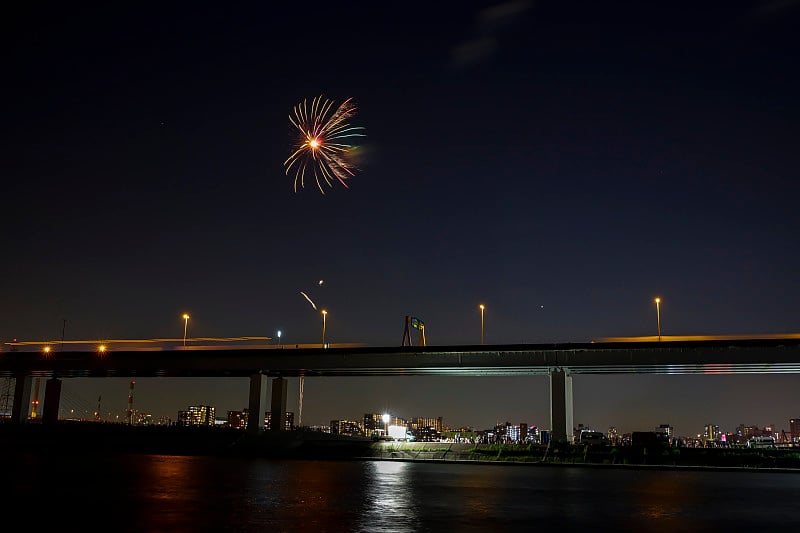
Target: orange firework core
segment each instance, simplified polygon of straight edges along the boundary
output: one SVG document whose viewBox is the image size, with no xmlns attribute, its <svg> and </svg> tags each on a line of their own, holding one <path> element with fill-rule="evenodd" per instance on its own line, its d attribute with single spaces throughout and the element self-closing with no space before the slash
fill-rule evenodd
<svg viewBox="0 0 800 533">
<path fill-rule="evenodd" d="M 309 142 L 309 146 L 313 149 L 318 148 L 320 144 L 320 143 L 316 138 L 312 138 Z"/>
</svg>

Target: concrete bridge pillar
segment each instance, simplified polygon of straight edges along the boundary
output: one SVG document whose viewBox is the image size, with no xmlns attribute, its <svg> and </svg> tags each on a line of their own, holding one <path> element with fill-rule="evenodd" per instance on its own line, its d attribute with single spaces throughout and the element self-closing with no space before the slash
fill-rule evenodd
<svg viewBox="0 0 800 533">
<path fill-rule="evenodd" d="M 42 419 L 43 423 L 52 423 L 58 421 L 58 415 L 60 404 L 60 398 L 62 387 L 62 381 L 59 379 L 54 377 L 46 381 L 43 414 Z"/>
<path fill-rule="evenodd" d="M 12 409 L 12 414 L 11 423 L 20 424 L 26 423 L 28 416 L 31 403 L 32 385 L 32 376 L 28 375 L 18 375 L 15 380 L 14 399 Z"/>
<path fill-rule="evenodd" d="M 279 377 L 274 379 L 273 378 L 272 389 L 271 414 L 270 419 L 270 430 L 283 430 L 286 411 L 287 399 L 287 387 L 288 381 L 284 378 Z"/>
<path fill-rule="evenodd" d="M 253 374 L 250 378 L 250 394 L 247 403 L 247 433 L 251 433 L 256 434 L 264 428 L 264 399 L 267 388 L 267 377 L 263 374 Z"/>
<path fill-rule="evenodd" d="M 260 430 L 264 429 L 264 400 L 267 383 L 267 377 L 259 373 L 250 376 L 250 382 L 248 408 L 248 417 L 246 431 L 251 434 L 258 434 Z"/>
<path fill-rule="evenodd" d="M 560 368 L 551 368 L 549 373 L 551 398 L 550 415 L 551 440 L 555 442 L 562 441 L 573 441 L 573 404 L 572 377 L 569 373 L 568 369 Z"/>
</svg>

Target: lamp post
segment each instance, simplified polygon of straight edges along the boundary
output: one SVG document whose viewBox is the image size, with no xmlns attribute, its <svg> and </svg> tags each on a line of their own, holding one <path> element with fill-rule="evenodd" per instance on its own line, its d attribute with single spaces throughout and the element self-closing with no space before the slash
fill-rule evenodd
<svg viewBox="0 0 800 533">
<path fill-rule="evenodd" d="M 484 317 L 485 305 L 480 303 L 479 308 L 481 312 L 481 344 L 483 345 L 485 340 L 484 329 Z"/>
<path fill-rule="evenodd" d="M 185 322 L 184 330 L 183 343 L 184 351 L 186 348 L 186 342 L 188 327 L 188 321 L 190 317 L 186 312 L 182 316 Z"/>
<path fill-rule="evenodd" d="M 391 415 L 387 413 L 386 413 L 382 415 L 382 419 L 384 423 L 385 429 L 385 436 L 388 437 L 388 427 L 389 423 L 391 420 Z"/>
<path fill-rule="evenodd" d="M 324 308 L 321 312 L 323 318 L 322 337 L 322 347 L 325 348 L 326 323 L 327 312 Z"/>
<path fill-rule="evenodd" d="M 279 330 L 277 332 L 278 344 L 279 349 L 281 346 L 281 340 L 282 332 L 283 331 Z"/>
<path fill-rule="evenodd" d="M 655 304 L 656 302 L 657 312 L 657 325 L 658 337 L 658 341 L 661 342 L 661 336 L 660 315 L 660 306 L 661 298 L 657 296 L 654 300 Z"/>
</svg>

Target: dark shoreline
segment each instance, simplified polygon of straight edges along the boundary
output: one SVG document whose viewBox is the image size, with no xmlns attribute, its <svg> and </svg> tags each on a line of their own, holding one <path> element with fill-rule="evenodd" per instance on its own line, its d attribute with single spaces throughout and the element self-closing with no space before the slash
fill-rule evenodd
<svg viewBox="0 0 800 533">
<path fill-rule="evenodd" d="M 780 467 L 782 468 L 764 467 L 725 466 L 691 465 L 641 464 L 615 464 L 593 463 L 559 463 L 535 461 L 493 461 L 450 459 L 407 459 L 372 457 L 361 457 L 354 459 L 363 460 L 375 460 L 399 462 L 410 462 L 444 464 L 465 464 L 499 466 L 527 467 L 585 468 L 633 470 L 674 471 L 740 472 L 783 473 L 800 474 L 800 467 L 795 468 Z"/>
<path fill-rule="evenodd" d="M 262 431 L 257 435 L 230 428 L 216 428 L 149 426 L 142 427 L 113 424 L 82 422 L 60 422 L 53 424 L 18 424 L 0 423 L 0 449 L 37 453 L 51 453 L 56 446 L 58 450 L 78 454 L 125 454 L 192 455 L 328 460 L 375 460 L 431 463 L 530 466 L 557 466 L 684 471 L 691 470 L 718 471 L 800 473 L 800 448 L 757 450 L 742 448 L 695 448 L 584 446 L 561 444 L 552 446 L 507 444 L 503 445 L 427 442 L 382 442 L 360 437 L 346 437 L 311 431 Z"/>
</svg>

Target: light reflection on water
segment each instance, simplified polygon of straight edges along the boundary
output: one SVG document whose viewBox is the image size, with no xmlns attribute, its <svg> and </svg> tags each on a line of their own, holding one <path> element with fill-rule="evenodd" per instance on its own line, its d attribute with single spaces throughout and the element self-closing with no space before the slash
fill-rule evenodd
<svg viewBox="0 0 800 533">
<path fill-rule="evenodd" d="M 613 529 L 618 531 L 683 532 L 779 528 L 800 531 L 800 517 L 794 509 L 800 497 L 800 473 L 722 472 L 452 464 L 369 461 L 282 461 L 258 459 L 137 455 L 6 454 L 2 456 L 4 482 L 0 484 L 0 501 L 37 529 L 160 532 L 236 531 L 392 532 L 439 531 L 526 531 L 535 527 Z"/>
<path fill-rule="evenodd" d="M 419 504 L 415 498 L 415 487 L 410 475 L 413 468 L 413 463 L 397 462 L 379 462 L 365 463 L 363 491 L 363 505 L 357 525 L 356 530 L 365 532 L 372 531 L 414 532 L 421 528 L 416 514 Z"/>
</svg>

